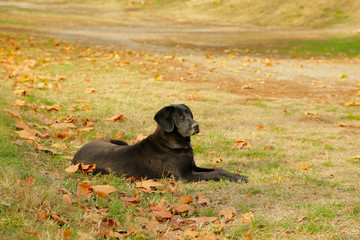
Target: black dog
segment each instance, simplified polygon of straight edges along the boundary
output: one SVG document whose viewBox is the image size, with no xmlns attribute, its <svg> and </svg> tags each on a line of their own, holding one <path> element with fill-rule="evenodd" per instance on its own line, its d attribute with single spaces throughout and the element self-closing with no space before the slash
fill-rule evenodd
<svg viewBox="0 0 360 240">
<path fill-rule="evenodd" d="M 124 176 L 129 177 L 133 176 L 137 179 L 146 178 L 150 178 L 157 179 L 165 177 L 173 176 L 178 179 L 182 179 L 188 181 L 213 180 L 219 180 L 223 178 L 235 182 L 241 181 L 247 183 L 247 177 L 242 175 L 232 174 L 226 171 L 220 169 L 200 168 L 195 165 L 193 151 L 190 141 L 190 136 L 199 132 L 199 125 L 194 121 L 192 113 L 185 104 L 167 106 L 157 112 L 154 118 L 158 125 L 156 131 L 151 135 L 142 141 L 130 146 L 127 143 L 120 140 L 101 140 L 90 142 L 78 150 L 73 159 L 73 164 L 81 163 L 88 164 L 96 164 L 97 171 L 107 174 L 109 170 Z"/>
</svg>

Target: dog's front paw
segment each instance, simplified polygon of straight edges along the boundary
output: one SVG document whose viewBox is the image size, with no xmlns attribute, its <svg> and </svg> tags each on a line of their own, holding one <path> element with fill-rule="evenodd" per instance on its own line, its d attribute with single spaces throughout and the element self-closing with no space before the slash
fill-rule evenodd
<svg viewBox="0 0 360 240">
<path fill-rule="evenodd" d="M 242 183 L 247 183 L 248 181 L 248 177 L 243 175 L 236 175 L 237 179 L 236 183 L 237 182 Z"/>
</svg>

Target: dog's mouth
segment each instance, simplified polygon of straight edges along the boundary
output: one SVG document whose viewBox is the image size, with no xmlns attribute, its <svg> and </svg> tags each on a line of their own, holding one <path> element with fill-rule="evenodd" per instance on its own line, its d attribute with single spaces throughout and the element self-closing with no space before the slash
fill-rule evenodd
<svg viewBox="0 0 360 240">
<path fill-rule="evenodd" d="M 200 131 L 199 126 L 196 122 L 194 125 L 193 123 L 192 130 L 192 135 L 198 134 Z"/>
</svg>

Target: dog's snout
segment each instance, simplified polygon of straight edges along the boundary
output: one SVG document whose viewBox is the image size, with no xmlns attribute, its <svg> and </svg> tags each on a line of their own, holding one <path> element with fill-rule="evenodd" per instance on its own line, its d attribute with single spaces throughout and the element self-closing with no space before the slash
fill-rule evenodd
<svg viewBox="0 0 360 240">
<path fill-rule="evenodd" d="M 199 124 L 198 123 L 194 123 L 192 126 L 192 128 L 193 128 L 195 133 L 199 133 Z"/>
</svg>

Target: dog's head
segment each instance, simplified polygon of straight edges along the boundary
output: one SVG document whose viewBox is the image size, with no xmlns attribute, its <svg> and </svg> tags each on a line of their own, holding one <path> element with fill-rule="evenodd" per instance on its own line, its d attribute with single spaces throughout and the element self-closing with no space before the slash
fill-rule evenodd
<svg viewBox="0 0 360 240">
<path fill-rule="evenodd" d="M 191 111 L 187 106 L 183 104 L 177 105 L 170 105 L 163 108 L 157 112 L 154 118 L 155 120 L 162 129 L 167 132 L 171 132 L 175 130 L 183 137 L 188 137 L 194 134 L 199 133 L 199 124 L 193 119 L 193 115 Z"/>
</svg>

